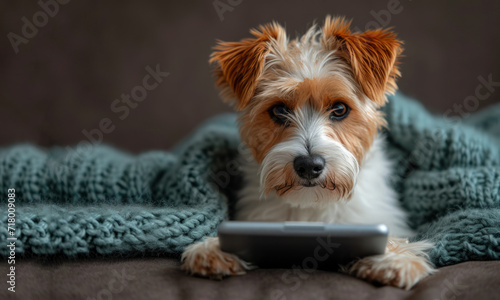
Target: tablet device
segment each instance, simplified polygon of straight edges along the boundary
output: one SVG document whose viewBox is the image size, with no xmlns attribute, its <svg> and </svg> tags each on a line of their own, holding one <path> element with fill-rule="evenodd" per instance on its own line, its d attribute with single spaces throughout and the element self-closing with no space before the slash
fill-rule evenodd
<svg viewBox="0 0 500 300">
<path fill-rule="evenodd" d="M 221 250 L 225 252 L 237 255 L 238 257 L 259 267 L 301 268 L 306 269 L 322 269 L 333 270 L 358 258 L 380 254 L 384 254 L 388 236 L 388 228 L 384 225 L 359 225 L 331 224 L 312 222 L 253 222 L 225 221 L 219 226 L 218 233 Z"/>
</svg>

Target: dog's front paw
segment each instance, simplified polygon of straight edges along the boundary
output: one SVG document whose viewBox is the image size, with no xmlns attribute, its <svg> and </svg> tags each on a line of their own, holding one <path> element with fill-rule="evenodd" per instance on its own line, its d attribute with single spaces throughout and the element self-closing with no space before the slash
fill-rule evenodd
<svg viewBox="0 0 500 300">
<path fill-rule="evenodd" d="M 234 255 L 226 253 L 220 250 L 219 241 L 217 237 L 208 237 L 202 242 L 195 243 L 187 248 L 182 255 L 182 269 L 190 274 L 206 277 L 219 280 L 226 276 L 235 275 L 240 275 L 245 274 L 245 270 L 251 269 L 250 264 L 240 259 Z"/>
<path fill-rule="evenodd" d="M 403 288 L 408 290 L 426 276 L 436 272 L 429 261 L 425 251 L 430 245 L 424 242 L 400 244 L 397 242 L 391 241 L 388 245 L 386 254 L 368 257 L 359 260 L 352 265 L 347 269 L 347 273 L 368 281 Z"/>
</svg>

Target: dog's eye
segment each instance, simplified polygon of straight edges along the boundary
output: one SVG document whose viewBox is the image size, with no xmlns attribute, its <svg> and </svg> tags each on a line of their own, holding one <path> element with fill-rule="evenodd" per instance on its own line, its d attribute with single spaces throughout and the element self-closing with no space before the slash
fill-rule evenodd
<svg viewBox="0 0 500 300">
<path fill-rule="evenodd" d="M 288 125 L 288 116 L 290 113 L 290 109 L 283 104 L 278 104 L 273 106 L 268 110 L 269 114 L 274 122 L 281 125 Z"/>
<path fill-rule="evenodd" d="M 330 106 L 329 109 L 330 113 L 329 118 L 332 120 L 341 120 L 345 118 L 349 113 L 350 112 L 350 108 L 345 104 L 341 102 L 337 102 Z"/>
</svg>

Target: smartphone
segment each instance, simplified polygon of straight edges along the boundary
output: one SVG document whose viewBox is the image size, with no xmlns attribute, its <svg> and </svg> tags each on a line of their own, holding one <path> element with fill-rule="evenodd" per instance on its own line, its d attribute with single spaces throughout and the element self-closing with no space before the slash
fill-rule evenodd
<svg viewBox="0 0 500 300">
<path fill-rule="evenodd" d="M 368 256 L 384 254 L 388 238 L 388 229 L 386 225 L 358 225 L 332 224 L 313 222 L 255 222 L 225 221 L 218 227 L 218 233 L 221 250 L 235 255 L 244 260 L 262 268 L 292 268 L 315 269 L 336 270 L 340 265 L 344 265 L 356 259 Z"/>
</svg>

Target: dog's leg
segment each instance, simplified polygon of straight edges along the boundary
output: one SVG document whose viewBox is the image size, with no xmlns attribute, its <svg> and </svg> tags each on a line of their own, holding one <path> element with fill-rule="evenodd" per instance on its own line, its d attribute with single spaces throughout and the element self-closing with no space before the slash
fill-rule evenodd
<svg viewBox="0 0 500 300">
<path fill-rule="evenodd" d="M 428 259 L 427 251 L 432 247 L 431 243 L 424 241 L 409 243 L 407 239 L 390 238 L 386 248 L 386 254 L 374 256 L 364 258 L 357 261 L 345 269 L 348 273 L 362 279 L 387 285 L 403 288 L 408 290 L 414 285 L 426 276 L 435 272 L 435 270 Z"/>
<path fill-rule="evenodd" d="M 245 274 L 245 270 L 252 269 L 252 266 L 248 263 L 231 254 L 226 253 L 220 250 L 219 239 L 216 237 L 207 237 L 204 241 L 188 246 L 182 255 L 182 269 L 190 274 L 197 275 L 214 279 L 221 279 L 225 276 Z"/>
</svg>

